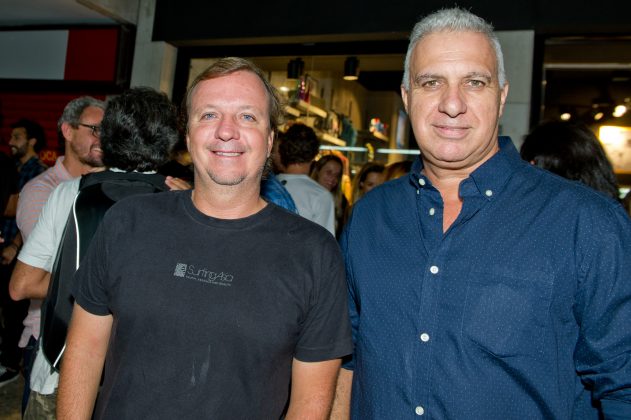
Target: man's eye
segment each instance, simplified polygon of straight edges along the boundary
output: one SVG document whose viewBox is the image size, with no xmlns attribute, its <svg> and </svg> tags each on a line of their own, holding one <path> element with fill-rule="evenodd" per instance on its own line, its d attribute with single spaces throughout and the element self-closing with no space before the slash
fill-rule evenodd
<svg viewBox="0 0 631 420">
<path fill-rule="evenodd" d="M 201 119 L 203 120 L 207 120 L 215 118 L 216 114 L 214 113 L 205 113 L 201 115 Z"/>
<path fill-rule="evenodd" d="M 430 80 L 423 82 L 422 86 L 428 88 L 433 88 L 439 86 L 439 81 L 435 80 Z"/>
<path fill-rule="evenodd" d="M 254 115 L 250 114 L 243 114 L 242 117 L 244 120 L 253 122 L 256 121 L 256 117 Z"/>
<path fill-rule="evenodd" d="M 469 86 L 477 88 L 482 87 L 483 87 L 487 84 L 485 82 L 481 80 L 472 79 L 467 82 L 467 83 Z"/>
</svg>

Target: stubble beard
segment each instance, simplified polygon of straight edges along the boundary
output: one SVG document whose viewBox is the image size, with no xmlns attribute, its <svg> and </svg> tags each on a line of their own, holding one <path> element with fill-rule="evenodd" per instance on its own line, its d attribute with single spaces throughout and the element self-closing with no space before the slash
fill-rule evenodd
<svg viewBox="0 0 631 420">
<path fill-rule="evenodd" d="M 89 154 L 87 157 L 79 157 L 79 161 L 83 164 L 89 166 L 93 168 L 98 168 L 103 166 L 102 159 L 100 158 L 91 157 Z"/>
<path fill-rule="evenodd" d="M 15 146 L 11 146 L 11 152 L 12 156 L 16 159 L 19 159 L 26 155 L 26 149 Z"/>
<path fill-rule="evenodd" d="M 98 168 L 103 166 L 102 159 L 102 154 L 98 157 L 91 156 L 92 145 L 87 154 L 83 155 L 84 156 L 80 155 L 74 144 L 70 142 L 70 146 L 74 154 L 77 158 L 81 164 L 89 166 L 93 168 Z"/>
<path fill-rule="evenodd" d="M 231 177 L 224 176 L 220 176 L 209 169 L 206 172 L 210 179 L 215 183 L 219 185 L 226 186 L 235 186 L 239 185 L 244 182 L 247 178 L 247 174 L 242 174 Z M 264 170 L 266 166 L 265 161 L 256 174 L 256 178 L 260 181 Z"/>
</svg>

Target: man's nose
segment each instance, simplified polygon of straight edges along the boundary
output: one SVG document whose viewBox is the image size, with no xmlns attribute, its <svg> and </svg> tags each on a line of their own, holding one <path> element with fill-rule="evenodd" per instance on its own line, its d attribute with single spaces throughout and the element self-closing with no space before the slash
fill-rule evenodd
<svg viewBox="0 0 631 420">
<path fill-rule="evenodd" d="M 218 124 L 216 132 L 216 137 L 224 141 L 228 141 L 234 139 L 238 139 L 239 133 L 238 127 L 236 123 L 233 118 L 229 117 L 222 117 Z"/>
<path fill-rule="evenodd" d="M 439 106 L 439 111 L 448 115 L 453 118 L 467 111 L 467 106 L 466 101 L 464 95 L 459 86 L 449 86 L 444 90 Z"/>
</svg>

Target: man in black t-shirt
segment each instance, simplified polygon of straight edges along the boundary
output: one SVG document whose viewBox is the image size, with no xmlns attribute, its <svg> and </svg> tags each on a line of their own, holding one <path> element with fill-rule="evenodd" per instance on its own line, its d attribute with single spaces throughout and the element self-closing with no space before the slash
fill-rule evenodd
<svg viewBox="0 0 631 420">
<path fill-rule="evenodd" d="M 215 63 L 196 78 L 187 94 L 187 143 L 195 168 L 195 187 L 193 191 L 132 197 L 115 204 L 106 215 L 75 278 L 75 305 L 61 372 L 58 402 L 58 418 L 90 418 L 105 361 L 103 380 L 93 417 L 97 419 L 141 418 L 210 418 L 217 419 L 328 418 L 341 358 L 353 351 L 347 311 L 343 261 L 335 239 L 323 228 L 260 198 L 260 181 L 283 109 L 277 94 L 259 69 L 246 60 L 228 57 Z"/>
</svg>

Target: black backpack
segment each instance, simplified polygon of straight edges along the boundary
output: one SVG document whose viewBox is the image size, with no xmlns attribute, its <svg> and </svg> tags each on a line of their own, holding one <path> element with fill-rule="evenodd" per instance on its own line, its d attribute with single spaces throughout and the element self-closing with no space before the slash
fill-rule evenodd
<svg viewBox="0 0 631 420">
<path fill-rule="evenodd" d="M 74 304 L 73 293 L 73 276 L 85 254 L 98 227 L 108 209 L 120 199 L 133 195 L 166 191 L 163 175 L 104 171 L 83 177 L 63 234 L 52 270 L 47 297 L 42 305 L 41 346 L 45 356 L 54 369 L 58 371 L 65 346 L 66 335 Z"/>
</svg>

